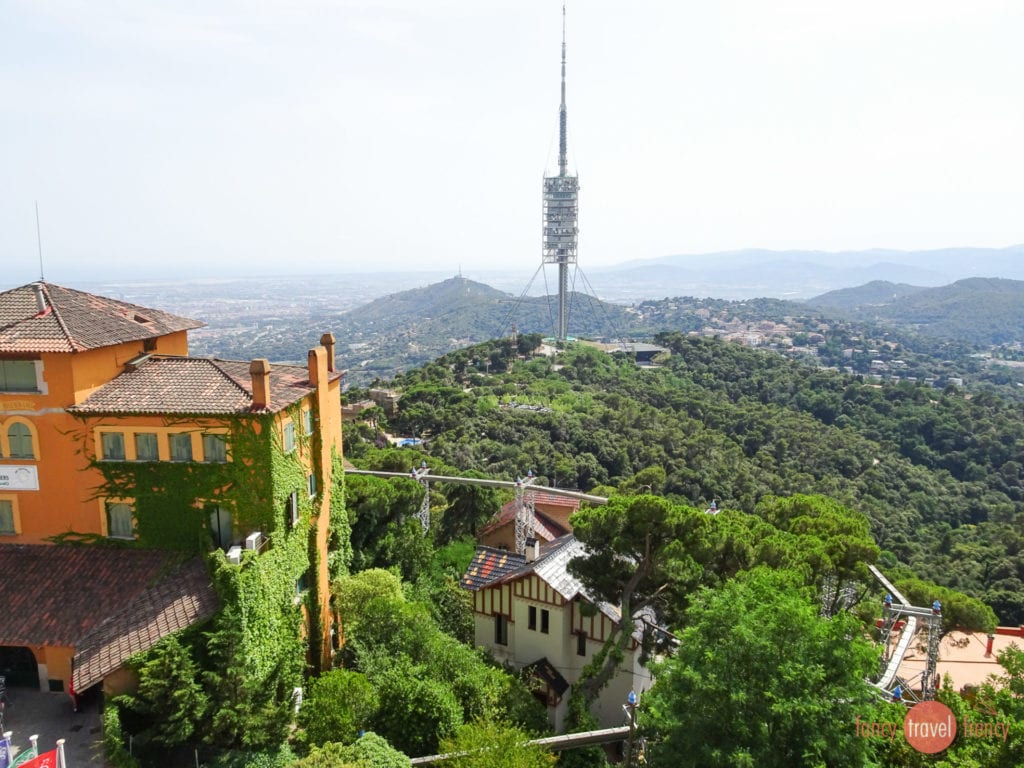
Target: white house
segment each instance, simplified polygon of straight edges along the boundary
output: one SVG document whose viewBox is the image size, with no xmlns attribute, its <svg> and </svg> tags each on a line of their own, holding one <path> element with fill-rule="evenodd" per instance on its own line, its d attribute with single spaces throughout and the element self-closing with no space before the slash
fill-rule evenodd
<svg viewBox="0 0 1024 768">
<path fill-rule="evenodd" d="M 497 659 L 519 669 L 528 668 L 536 682 L 536 695 L 546 704 L 552 727 L 558 732 L 565 729 L 568 699 L 583 668 L 603 646 L 620 614 L 613 605 L 595 600 L 587 594 L 581 582 L 566 570 L 570 559 L 584 554 L 584 546 L 569 534 L 542 545 L 527 546 L 527 555 L 480 545 L 460 584 L 473 593 L 476 644 L 488 648 Z M 592 708 L 602 728 L 626 724 L 623 706 L 631 689 L 638 694 L 652 686 L 651 673 L 640 663 L 639 631 L 628 643 L 621 665 Z"/>
</svg>

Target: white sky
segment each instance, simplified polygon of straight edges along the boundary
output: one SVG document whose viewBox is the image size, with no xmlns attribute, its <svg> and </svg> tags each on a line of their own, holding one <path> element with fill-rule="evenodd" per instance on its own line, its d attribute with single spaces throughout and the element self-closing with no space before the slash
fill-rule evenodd
<svg viewBox="0 0 1024 768">
<path fill-rule="evenodd" d="M 0 284 L 15 285 L 38 277 L 34 201 L 39 200 L 47 279 L 58 282 L 117 275 L 288 273 L 442 269 L 535 269 L 540 261 L 541 177 L 555 162 L 561 9 L 556 0 L 0 0 Z M 826 249 L 1002 246 L 1024 242 L 1023 2 L 1016 0 L 714 0 L 669 2 L 570 0 L 568 10 L 568 97 L 571 159 L 581 178 L 581 268 L 597 267 L 631 259 L 749 247 Z"/>
</svg>

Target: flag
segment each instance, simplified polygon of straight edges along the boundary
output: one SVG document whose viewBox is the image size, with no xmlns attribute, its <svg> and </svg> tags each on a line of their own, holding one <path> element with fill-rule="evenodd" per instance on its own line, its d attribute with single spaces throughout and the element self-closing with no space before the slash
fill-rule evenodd
<svg viewBox="0 0 1024 768">
<path fill-rule="evenodd" d="M 40 755 L 36 756 L 25 762 L 15 763 L 21 768 L 57 768 L 57 750 L 55 749 Z"/>
<path fill-rule="evenodd" d="M 10 768 L 19 768 L 26 765 L 29 761 L 33 760 L 38 756 L 38 752 L 34 742 L 31 747 L 20 752 L 15 758 L 11 759 Z"/>
<path fill-rule="evenodd" d="M 10 742 L 8 738 L 0 738 L 0 768 L 9 768 L 11 759 L 10 754 Z"/>
</svg>

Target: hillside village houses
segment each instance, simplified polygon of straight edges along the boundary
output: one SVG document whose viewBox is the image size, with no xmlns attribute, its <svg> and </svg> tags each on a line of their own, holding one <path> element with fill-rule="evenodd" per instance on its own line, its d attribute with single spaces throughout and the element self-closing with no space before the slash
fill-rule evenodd
<svg viewBox="0 0 1024 768">
<path fill-rule="evenodd" d="M 341 460 L 340 372 L 334 369 L 334 337 L 326 333 L 303 366 L 195 358 L 188 355 L 188 331 L 202 326 L 198 321 L 40 281 L 0 293 L 0 601 L 5 611 L 0 627 L 0 670 L 13 683 L 34 683 L 44 690 L 80 693 L 99 683 L 118 690 L 120 669 L 128 655 L 153 646 L 160 638 L 213 614 L 220 605 L 203 558 L 219 548 L 229 565 L 239 568 L 290 541 L 303 560 L 295 565 L 296 602 L 303 600 L 317 667 L 330 665 L 332 622 L 328 588 L 327 551 L 333 473 Z"/>
</svg>

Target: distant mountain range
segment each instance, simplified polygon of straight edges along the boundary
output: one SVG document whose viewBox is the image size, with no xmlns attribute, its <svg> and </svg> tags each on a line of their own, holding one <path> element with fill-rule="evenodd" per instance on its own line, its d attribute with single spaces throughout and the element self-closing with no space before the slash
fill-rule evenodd
<svg viewBox="0 0 1024 768">
<path fill-rule="evenodd" d="M 612 301 L 618 301 L 675 296 L 693 296 L 738 299 L 761 297 L 805 299 L 830 291 L 876 281 L 935 287 L 966 278 L 982 276 L 1024 280 L 1024 244 L 1004 248 L 951 248 L 925 251 L 869 250 L 837 252 L 791 250 L 779 251 L 752 249 L 695 255 L 676 255 L 625 262 L 610 268 L 585 270 L 598 295 Z"/>
<path fill-rule="evenodd" d="M 859 287 L 830 292 L 809 301 L 808 306 L 856 319 L 912 327 L 922 333 L 932 336 L 967 341 L 985 346 L 1024 340 L 1024 281 L 996 278 L 968 278 L 935 289 L 880 281 L 874 281 Z"/>
</svg>

